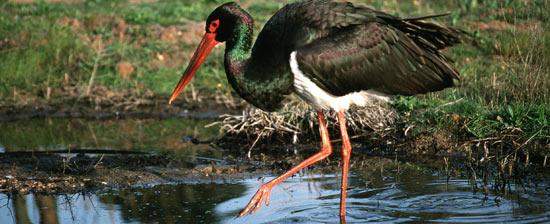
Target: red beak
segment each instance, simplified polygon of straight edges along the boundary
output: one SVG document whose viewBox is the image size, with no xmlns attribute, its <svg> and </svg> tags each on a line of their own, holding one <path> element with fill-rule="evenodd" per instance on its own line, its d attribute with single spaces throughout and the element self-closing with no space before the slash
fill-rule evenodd
<svg viewBox="0 0 550 224">
<path fill-rule="evenodd" d="M 181 78 L 179 82 L 173 91 L 169 100 L 169 104 L 171 104 L 183 90 L 186 85 L 190 82 L 192 78 L 195 74 L 198 69 L 215 46 L 220 42 L 215 41 L 216 33 L 206 33 L 190 61 L 189 64 Z"/>
</svg>

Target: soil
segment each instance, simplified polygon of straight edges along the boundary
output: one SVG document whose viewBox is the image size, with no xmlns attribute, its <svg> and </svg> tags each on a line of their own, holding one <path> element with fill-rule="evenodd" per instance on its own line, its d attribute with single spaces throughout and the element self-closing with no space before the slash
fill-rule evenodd
<svg viewBox="0 0 550 224">
<path fill-rule="evenodd" d="M 260 152 L 254 153 L 251 159 L 246 158 L 246 151 L 224 151 L 228 154 L 222 159 L 199 157 L 192 158 L 186 157 L 182 158 L 169 154 L 134 153 L 129 151 L 97 150 L 81 150 L 41 152 L 17 152 L 0 154 L 0 193 L 16 193 L 20 194 L 35 193 L 55 194 L 60 193 L 71 193 L 153 186 L 161 184 L 196 183 L 231 183 L 241 180 L 281 174 L 314 152 L 312 145 L 300 145 L 300 154 L 282 151 L 278 153 L 268 152 Z M 339 159 L 332 160 L 328 159 L 308 168 L 314 170 L 332 171 L 336 173 L 339 169 Z M 364 155 L 352 158 L 352 167 L 362 163 Z"/>
<path fill-rule="evenodd" d="M 209 145 L 218 150 L 222 150 L 225 156 L 221 159 L 198 157 L 180 157 L 170 154 L 154 154 L 107 150 L 81 150 L 41 152 L 21 152 L 3 153 L 0 157 L 0 193 L 48 193 L 46 194 L 85 192 L 101 190 L 146 187 L 162 184 L 195 183 L 230 183 L 241 180 L 280 174 L 302 161 L 308 156 L 314 154 L 318 148 L 318 144 L 313 141 L 296 145 L 280 142 L 261 141 L 252 151 L 252 158 L 247 158 L 248 142 L 232 137 L 225 137 Z M 533 165 L 523 165 L 520 161 L 504 165 L 495 160 L 484 161 L 477 158 L 469 158 L 462 153 L 454 152 L 447 153 L 430 151 L 432 144 L 437 144 L 424 136 L 414 143 L 429 142 L 415 151 L 401 143 L 395 143 L 398 150 L 365 144 L 355 140 L 353 146 L 353 154 L 350 167 L 354 169 L 368 168 L 373 161 L 399 161 L 439 171 L 449 176 L 466 175 L 475 180 L 477 176 L 487 178 L 495 182 L 494 186 L 506 189 L 506 184 L 511 180 L 518 180 L 522 183 L 535 183 L 544 179 L 543 176 L 548 174 L 544 167 Z M 340 149 L 338 140 L 332 143 L 335 147 L 333 155 L 307 169 L 338 173 L 340 169 Z"/>
<path fill-rule="evenodd" d="M 220 160 L 205 158 L 198 164 L 191 162 L 184 158 L 178 158 L 168 155 L 145 154 L 96 150 L 83 152 L 75 153 L 60 152 L 36 153 L 29 152 L 7 153 L 0 155 L 0 192 L 20 193 L 24 194 L 32 192 L 37 193 L 64 193 L 83 192 L 103 189 L 118 188 L 128 188 L 160 184 L 218 182 L 229 182 L 253 176 L 257 176 L 268 172 L 249 162 L 243 162 L 237 163 L 226 160 Z"/>
<path fill-rule="evenodd" d="M 6 122 L 26 119 L 39 118 L 79 118 L 102 119 L 141 118 L 168 118 L 175 117 L 199 119 L 216 118 L 222 114 L 238 114 L 239 109 L 243 106 L 242 101 L 237 101 L 230 97 L 226 97 L 218 95 L 206 96 L 202 96 L 194 99 L 190 96 L 182 95 L 179 100 L 173 103 L 172 105 L 168 104 L 166 96 L 158 96 L 151 93 L 145 93 L 137 94 L 132 92 L 128 93 L 113 91 L 103 87 L 95 87 L 91 96 L 83 96 L 73 92 L 78 92 L 77 87 L 66 87 L 62 92 L 55 100 L 35 99 L 28 102 L 17 101 L 13 102 L 5 99 L 0 102 L 0 122 Z"/>
</svg>

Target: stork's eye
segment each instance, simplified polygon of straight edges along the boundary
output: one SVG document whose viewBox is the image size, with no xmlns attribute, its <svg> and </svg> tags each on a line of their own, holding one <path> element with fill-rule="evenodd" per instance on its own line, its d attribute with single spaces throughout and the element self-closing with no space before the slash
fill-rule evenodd
<svg viewBox="0 0 550 224">
<path fill-rule="evenodd" d="M 209 27 L 209 31 L 212 32 L 216 32 L 217 28 L 218 29 L 220 21 L 218 20 L 220 19 L 216 20 L 215 20 L 210 23 Z"/>
</svg>

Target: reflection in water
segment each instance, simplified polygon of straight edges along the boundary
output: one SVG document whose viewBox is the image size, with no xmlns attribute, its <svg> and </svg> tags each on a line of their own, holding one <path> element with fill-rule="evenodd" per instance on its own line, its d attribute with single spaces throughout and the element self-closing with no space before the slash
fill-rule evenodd
<svg viewBox="0 0 550 224">
<path fill-rule="evenodd" d="M 12 122 L 0 123 L 0 153 L 3 147 L 8 152 L 27 150 L 36 150 L 41 151 L 74 148 L 93 148 L 125 150 L 186 150 L 190 144 L 183 144 L 182 136 L 193 136 L 203 139 L 213 139 L 219 135 L 219 128 L 215 126 L 207 128 L 203 127 L 213 121 L 206 120 L 172 119 L 159 120 L 153 119 L 137 120 L 133 119 L 121 120 L 104 120 L 106 121 L 79 119 L 34 119 Z"/>
<path fill-rule="evenodd" d="M 36 195 L 35 198 L 36 204 L 39 210 L 40 218 L 41 222 L 44 223 L 54 224 L 59 223 L 58 221 L 57 210 L 57 206 L 55 197 L 50 195 Z"/>
<path fill-rule="evenodd" d="M 6 219 L 11 218 L 13 219 L 9 220 L 4 220 L 0 223 L 9 223 L 9 221 L 15 222 L 21 224 L 26 224 L 37 223 L 38 219 L 42 223 L 55 224 L 59 223 L 57 210 L 56 199 L 54 196 L 47 196 L 37 195 L 39 196 L 28 195 L 24 196 L 20 195 L 16 195 L 11 198 L 11 207 L 9 199 L 3 198 L 6 202 L 3 206 L 4 210 L 8 210 L 9 216 L 5 216 Z M 31 217 L 36 217 L 34 216 L 38 216 L 38 218 L 31 219 Z"/>
<path fill-rule="evenodd" d="M 212 211 L 217 204 L 236 196 L 245 191 L 245 186 L 238 184 L 226 184 L 222 186 L 214 184 L 200 184 L 198 185 L 178 185 L 160 186 L 149 189 L 126 191 L 101 195 L 99 198 L 102 203 L 116 205 L 118 208 L 125 222 L 139 222 L 150 223 L 154 222 L 163 223 L 211 223 L 221 221 L 215 212 Z"/>
<path fill-rule="evenodd" d="M 96 195 L 80 195 L 42 196 L 16 196 L 9 199 L 13 203 L 4 205 L 0 209 L 0 223 L 21 223 L 143 223 L 214 223 L 222 221 L 220 216 L 213 211 L 217 204 L 237 196 L 246 190 L 243 184 L 226 184 L 222 185 L 210 184 L 198 184 L 196 185 L 175 185 L 161 186 L 145 189 L 138 189 L 103 193 Z M 0 201 L 6 203 L 8 197 L 2 194 Z M 36 206 L 31 205 L 36 201 Z"/>
<path fill-rule="evenodd" d="M 261 209 L 255 214 L 239 219 L 234 218 L 255 192 L 261 183 L 256 179 L 250 179 L 237 184 L 207 184 L 158 186 L 146 189 L 136 189 L 101 193 L 96 195 L 26 196 L 11 197 L 8 204 L 6 195 L 0 195 L 0 207 L 0 223 L 34 223 L 43 222 L 78 223 L 286 223 L 292 222 L 307 223 L 337 223 L 339 207 L 339 177 L 331 175 L 306 175 L 292 178 L 273 189 L 270 205 Z M 348 194 L 348 223 L 425 221 L 460 223 L 485 222 L 544 222 L 550 220 L 550 184 L 547 180 L 534 187 L 522 188 L 518 186 L 512 186 L 512 192 L 503 197 L 490 193 L 472 192 L 470 182 L 465 179 L 453 179 L 449 181 L 444 177 L 427 172 L 412 169 L 401 171 L 401 175 L 385 175 L 381 172 L 355 170 L 351 179 Z"/>
<path fill-rule="evenodd" d="M 23 196 L 18 196 L 20 195 L 13 197 L 13 207 L 15 211 L 15 220 L 22 224 L 30 224 L 31 222 L 29 216 L 27 212 L 27 201 L 25 197 Z"/>
</svg>

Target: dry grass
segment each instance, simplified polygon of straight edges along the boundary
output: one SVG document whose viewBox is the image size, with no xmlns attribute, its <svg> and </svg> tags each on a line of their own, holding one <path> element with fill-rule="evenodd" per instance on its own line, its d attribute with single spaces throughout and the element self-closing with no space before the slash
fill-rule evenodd
<svg viewBox="0 0 550 224">
<path fill-rule="evenodd" d="M 317 123 L 316 112 L 302 101 L 294 97 L 292 97 L 279 112 L 267 112 L 254 108 L 249 107 L 244 109 L 241 115 L 222 115 L 219 122 L 212 124 L 220 124 L 223 131 L 231 135 L 244 135 L 258 139 L 266 139 L 275 136 L 293 136 L 294 140 L 303 135 L 317 135 Z M 358 135 L 374 131 L 382 131 L 392 126 L 396 121 L 398 117 L 398 113 L 388 105 L 381 103 L 374 103 L 371 105 L 353 108 L 347 112 L 348 123 L 348 127 L 351 132 Z M 330 127 L 334 128 L 338 127 L 335 112 L 329 110 L 327 120 Z"/>
</svg>

